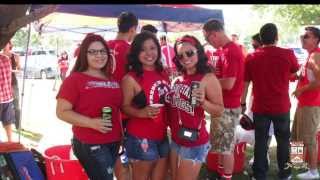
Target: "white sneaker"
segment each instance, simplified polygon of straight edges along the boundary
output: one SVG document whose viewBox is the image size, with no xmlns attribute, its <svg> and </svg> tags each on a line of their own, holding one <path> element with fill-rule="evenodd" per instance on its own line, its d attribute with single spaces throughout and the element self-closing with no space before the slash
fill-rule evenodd
<svg viewBox="0 0 320 180">
<path fill-rule="evenodd" d="M 254 157 L 252 157 L 249 161 L 248 165 L 249 163 L 249 166 L 252 166 L 254 161 Z"/>
<path fill-rule="evenodd" d="M 299 179 L 306 180 L 319 179 L 320 177 L 318 171 L 317 174 L 312 174 L 310 171 L 306 171 L 308 172 L 298 174 L 297 177 Z"/>
<path fill-rule="evenodd" d="M 291 174 L 289 177 L 282 179 L 280 180 L 291 180 L 292 178 Z"/>
</svg>

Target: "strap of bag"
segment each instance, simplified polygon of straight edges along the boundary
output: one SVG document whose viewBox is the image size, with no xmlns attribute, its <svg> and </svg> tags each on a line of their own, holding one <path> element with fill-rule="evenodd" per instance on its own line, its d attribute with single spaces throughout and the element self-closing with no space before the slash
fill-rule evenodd
<svg viewBox="0 0 320 180">
<path fill-rule="evenodd" d="M 180 126 L 183 125 L 181 118 L 180 110 L 178 107 L 177 109 L 178 114 L 178 118 L 179 122 L 178 120 Z M 199 131 L 200 131 L 202 123 L 202 119 L 201 119 L 197 128 Z"/>
</svg>

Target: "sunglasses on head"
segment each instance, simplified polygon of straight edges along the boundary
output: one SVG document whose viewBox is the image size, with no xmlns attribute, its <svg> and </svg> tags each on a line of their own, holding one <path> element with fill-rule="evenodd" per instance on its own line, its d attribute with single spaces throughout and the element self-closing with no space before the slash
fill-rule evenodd
<svg viewBox="0 0 320 180">
<path fill-rule="evenodd" d="M 179 54 L 177 54 L 178 59 L 183 59 L 183 57 L 188 57 L 189 58 L 194 56 L 197 52 L 196 50 L 188 50 L 190 51 L 186 51 Z"/>
</svg>

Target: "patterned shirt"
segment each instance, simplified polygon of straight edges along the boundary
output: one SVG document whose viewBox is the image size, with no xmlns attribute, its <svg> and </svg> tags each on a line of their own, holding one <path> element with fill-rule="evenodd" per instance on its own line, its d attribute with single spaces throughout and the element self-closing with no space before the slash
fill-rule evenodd
<svg viewBox="0 0 320 180">
<path fill-rule="evenodd" d="M 0 103 L 4 103 L 11 102 L 13 99 L 13 95 L 11 83 L 12 79 L 12 75 L 11 72 L 12 70 L 10 60 L 7 56 L 3 55 L 0 54 Z"/>
</svg>

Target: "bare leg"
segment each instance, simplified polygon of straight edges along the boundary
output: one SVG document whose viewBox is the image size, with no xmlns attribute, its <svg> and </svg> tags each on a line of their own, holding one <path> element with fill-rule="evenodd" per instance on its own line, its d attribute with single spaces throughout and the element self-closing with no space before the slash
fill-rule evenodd
<svg viewBox="0 0 320 180">
<path fill-rule="evenodd" d="M 130 168 L 129 167 L 130 165 L 127 166 L 127 167 L 122 164 L 120 158 L 118 158 L 115 164 L 114 173 L 115 171 L 115 176 L 117 180 L 131 180 Z"/>
<path fill-rule="evenodd" d="M 165 180 L 167 178 L 168 172 L 168 159 L 166 156 L 165 158 L 161 158 L 158 160 L 157 161 L 155 167 L 152 172 L 152 180 Z"/>
<path fill-rule="evenodd" d="M 152 169 L 153 169 L 155 165 L 155 161 L 140 161 L 140 160 L 132 163 L 132 174 L 133 180 L 149 180 L 149 177 L 150 179 L 152 173 Z"/>
<path fill-rule="evenodd" d="M 224 154 L 223 157 L 223 161 L 224 173 L 228 174 L 232 174 L 233 173 L 234 161 L 234 154 L 232 153 L 230 154 Z"/>
<path fill-rule="evenodd" d="M 12 124 L 9 124 L 5 126 L 4 127 L 7 137 L 8 142 L 12 142 Z"/>
<path fill-rule="evenodd" d="M 309 154 L 309 165 L 310 169 L 312 169 L 313 170 L 318 168 L 317 163 L 318 163 L 317 158 L 318 160 L 318 147 L 317 149 L 318 145 L 316 145 L 316 148 L 308 148 Z"/>
<path fill-rule="evenodd" d="M 178 163 L 177 176 L 177 180 L 197 180 L 199 172 L 200 172 L 201 167 L 202 163 L 197 163 L 191 160 L 186 160 L 180 159 L 180 161 Z"/>
<path fill-rule="evenodd" d="M 177 170 L 178 166 L 177 168 L 178 162 L 178 155 L 176 151 L 175 150 L 171 150 L 170 153 L 170 158 L 169 156 L 170 162 L 171 178 L 171 180 L 176 180 L 177 178 Z"/>
</svg>

